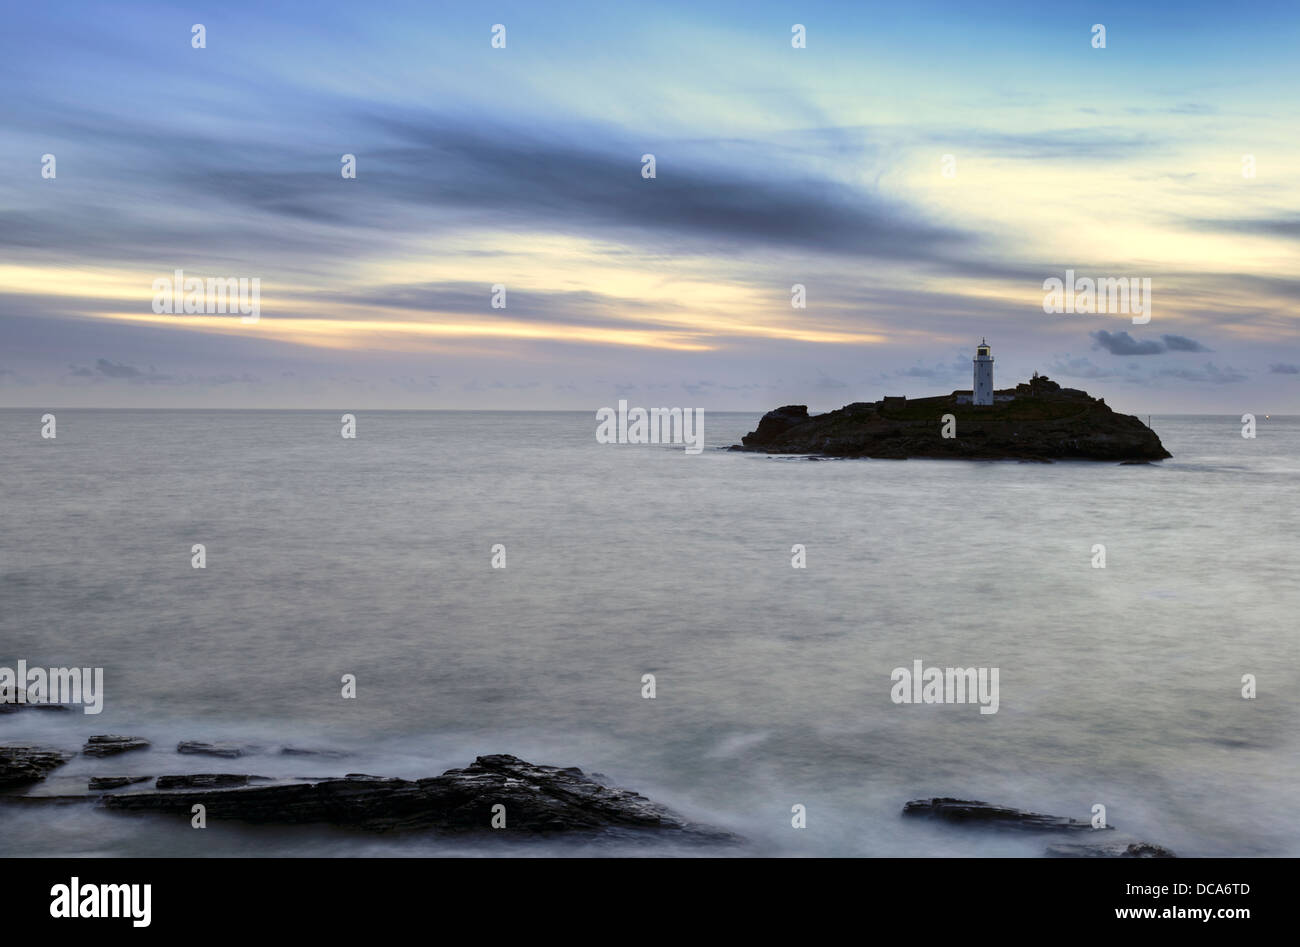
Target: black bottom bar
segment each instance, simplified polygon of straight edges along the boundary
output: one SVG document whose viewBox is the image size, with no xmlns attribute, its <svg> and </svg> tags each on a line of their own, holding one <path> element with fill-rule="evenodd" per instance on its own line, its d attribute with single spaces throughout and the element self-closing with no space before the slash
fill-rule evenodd
<svg viewBox="0 0 1300 947">
<path fill-rule="evenodd" d="M 1297 860 L 967 859 L 469 859 L 11 859 L 0 865 L 6 934 L 47 927 L 91 935 L 99 932 L 235 934 L 256 940 L 265 934 L 375 934 L 403 922 L 434 937 L 450 935 L 467 923 L 503 933 L 513 926 L 542 933 L 545 924 L 564 923 L 568 935 L 583 937 L 620 932 L 676 937 L 688 922 L 692 931 L 763 929 L 778 919 L 813 928 L 847 922 L 860 932 L 1060 932 L 1099 928 L 1186 933 L 1197 929 L 1230 937 L 1259 921 L 1284 923 Z M 105 911 L 119 898 L 119 917 L 52 917 L 51 907 L 69 914 L 73 877 L 85 908 L 98 911 L 102 885 L 149 885 L 148 927 L 135 927 L 144 903 L 125 899 L 125 888 L 108 892 Z"/>
</svg>

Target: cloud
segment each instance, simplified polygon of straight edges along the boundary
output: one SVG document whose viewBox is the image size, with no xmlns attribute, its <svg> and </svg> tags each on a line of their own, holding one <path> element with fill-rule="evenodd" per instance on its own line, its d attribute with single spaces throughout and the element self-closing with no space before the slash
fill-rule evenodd
<svg viewBox="0 0 1300 947">
<path fill-rule="evenodd" d="M 202 375 L 189 374 L 177 375 L 162 373 L 150 365 L 146 371 L 124 363 L 118 363 L 105 358 L 97 358 L 93 367 L 70 365 L 68 375 L 77 378 L 89 378 L 94 383 L 103 384 L 110 380 L 120 380 L 133 384 L 150 384 L 220 386 L 236 384 L 258 384 L 260 379 L 246 371 L 238 374 L 225 373 Z"/>
<path fill-rule="evenodd" d="M 917 363 L 905 369 L 882 373 L 878 376 L 882 380 L 916 378 L 939 382 L 949 381 L 958 378 L 970 379 L 971 365 L 969 357 L 959 354 L 953 362 L 946 364 L 938 363 L 928 366 Z"/>
<path fill-rule="evenodd" d="M 1023 133 L 1009 133 L 970 128 L 950 128 L 928 135 L 934 144 L 961 143 L 962 147 L 992 153 L 1004 158 L 1040 161 L 1054 160 L 1073 161 L 1084 159 L 1091 161 L 1131 161 L 1135 154 L 1161 144 L 1158 140 L 1145 133 L 1134 133 L 1124 129 L 1104 127 L 1062 128 Z"/>
<path fill-rule="evenodd" d="M 1128 107 L 1124 110 L 1129 114 L 1138 115 L 1158 114 L 1181 115 L 1205 115 L 1216 114 L 1218 110 L 1212 106 L 1201 103 L 1188 102 L 1164 107 Z"/>
<path fill-rule="evenodd" d="M 814 384 L 814 389 L 819 390 L 828 391 L 844 389 L 850 387 L 847 382 L 829 376 L 823 373 L 819 372 L 818 380 Z"/>
<path fill-rule="evenodd" d="M 1165 334 L 1161 337 L 1168 351 L 1203 352 L 1209 352 L 1210 350 L 1197 341 L 1183 336 Z"/>
<path fill-rule="evenodd" d="M 1279 237 L 1290 239 L 1300 239 L 1300 215 L 1265 218 L 1195 219 L 1185 222 L 1199 229 L 1220 232 L 1243 233 L 1254 236 Z"/>
<path fill-rule="evenodd" d="M 96 362 L 95 368 L 100 374 L 110 378 L 123 378 L 132 379 L 146 377 L 146 373 L 128 365 L 115 363 L 107 359 L 99 358 Z"/>
<path fill-rule="evenodd" d="M 1092 379 L 1102 379 L 1114 377 L 1114 372 L 1104 369 L 1085 357 L 1066 358 L 1057 358 L 1049 367 L 1049 374 L 1059 376 Z M 1129 368 L 1137 368 L 1134 364 Z"/>
<path fill-rule="evenodd" d="M 1094 348 L 1104 349 L 1114 355 L 1123 356 L 1136 356 L 1158 354 L 1166 350 L 1164 344 L 1154 340 L 1137 341 L 1125 331 L 1111 333 L 1105 330 L 1099 330 L 1089 334 L 1095 340 Z"/>
<path fill-rule="evenodd" d="M 1157 376 L 1175 378 L 1182 380 L 1200 383 L 1223 384 L 1240 382 L 1246 380 L 1248 376 L 1245 372 L 1229 367 L 1221 369 L 1211 363 L 1206 363 L 1204 367 L 1200 369 L 1170 368 L 1162 369 L 1155 373 Z"/>
<path fill-rule="evenodd" d="M 1169 334 L 1162 335 L 1161 340 L 1150 339 L 1139 341 L 1135 339 L 1125 331 L 1111 333 L 1105 330 L 1100 330 L 1090 334 L 1094 341 L 1094 348 L 1100 348 L 1118 356 L 1141 356 L 1159 354 L 1163 352 L 1207 352 L 1212 351 L 1199 342 L 1188 337 Z"/>
<path fill-rule="evenodd" d="M 1275 374 L 1300 374 L 1300 366 L 1286 363 L 1275 363 L 1269 365 L 1269 372 Z"/>
</svg>

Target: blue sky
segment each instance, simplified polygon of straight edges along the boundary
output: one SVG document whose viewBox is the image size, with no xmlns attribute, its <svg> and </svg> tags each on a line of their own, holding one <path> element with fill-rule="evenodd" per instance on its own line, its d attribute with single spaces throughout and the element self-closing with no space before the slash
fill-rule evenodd
<svg viewBox="0 0 1300 947">
<path fill-rule="evenodd" d="M 969 386 L 974 343 L 990 339 L 1001 386 L 1041 371 L 1132 411 L 1300 411 L 1300 192 L 1299 9 L 1293 4 L 980 4 L 565 4 L 228 4 L 28 4 L 10 11 L 0 53 L 0 406 L 593 408 L 615 400 L 755 411 L 794 401 L 822 409 L 888 394 L 924 395 Z M 179 269 L 197 277 L 261 279 L 261 319 L 253 326 L 226 315 L 155 314 L 152 282 Z M 1042 282 L 1069 269 L 1087 277 L 1151 279 L 1152 321 L 1136 326 L 1127 314 L 1044 314 Z M 340 176 L 341 155 L 356 155 L 357 179 Z M 807 48 L 791 48 L 791 25 L 806 26 Z M 807 308 L 791 308 L 793 284 L 807 287 Z M 505 309 L 490 307 L 492 285 L 507 287 Z M 192 25 L 204 24 L 207 48 L 191 47 Z M 1106 48 L 1092 47 L 1094 23 L 1106 25 Z M 640 175 L 645 153 L 656 156 L 656 178 Z M 43 155 L 56 156 L 56 177 L 41 177 Z M 490 45 L 496 23 L 506 26 L 505 49 Z"/>
</svg>

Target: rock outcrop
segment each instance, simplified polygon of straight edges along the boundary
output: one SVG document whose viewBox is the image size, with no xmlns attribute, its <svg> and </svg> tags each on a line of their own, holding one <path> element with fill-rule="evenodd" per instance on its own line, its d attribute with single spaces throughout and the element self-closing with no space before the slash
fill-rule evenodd
<svg viewBox="0 0 1300 947">
<path fill-rule="evenodd" d="M 153 777 L 149 776 L 98 776 L 88 779 L 88 789 L 92 792 L 103 792 L 121 788 L 134 784 L 150 781 Z"/>
<path fill-rule="evenodd" d="M 166 775 L 157 777 L 155 789 L 163 790 L 222 789 L 249 785 L 254 782 L 269 782 L 270 778 L 244 774 L 216 773 L 206 774 Z"/>
<path fill-rule="evenodd" d="M 1037 376 L 1030 382 L 997 394 L 1011 398 L 986 407 L 958 403 L 958 394 L 918 399 L 888 398 L 872 403 L 858 402 L 824 414 L 810 416 L 805 405 L 788 405 L 767 413 L 756 428 L 731 449 L 764 453 L 892 459 L 925 458 L 986 460 L 1001 459 L 1048 461 L 1059 459 L 1125 462 L 1161 460 L 1171 457 L 1155 433 L 1136 417 L 1115 413 L 1101 400 L 1075 389 L 1064 389 L 1044 376 Z M 944 415 L 952 415 L 951 437 L 944 437 Z"/>
<path fill-rule="evenodd" d="M 89 738 L 82 751 L 83 755 L 97 757 L 104 757 L 114 755 L 132 750 L 149 748 L 150 742 L 140 737 L 132 737 L 116 735 L 96 735 Z"/>
<path fill-rule="evenodd" d="M 1062 817 L 1029 812 L 1009 807 L 996 806 L 985 802 L 939 797 L 912 801 L 905 804 L 902 814 L 910 816 L 927 816 L 954 823 L 994 825 L 1006 828 L 1040 831 L 1093 831 L 1092 824 Z"/>
<path fill-rule="evenodd" d="M 182 754 L 205 755 L 226 758 L 238 758 L 250 753 L 258 752 L 260 747 L 248 745 L 228 743 L 209 743 L 198 741 L 181 741 L 177 747 L 177 752 Z"/>
<path fill-rule="evenodd" d="M 0 746 L 0 789 L 7 789 L 43 781 L 48 773 L 72 759 L 75 754 L 47 747 L 23 744 Z"/>
<path fill-rule="evenodd" d="M 903 815 L 930 817 L 958 825 L 988 827 L 1027 832 L 1070 833 L 1077 841 L 1054 843 L 1044 853 L 1050 857 L 1129 858 L 1174 858 L 1174 853 L 1160 846 L 1145 842 L 1120 839 L 1102 833 L 1114 831 L 1114 826 L 1108 825 L 1095 829 L 1091 824 L 1064 817 L 1031 812 L 1010 807 L 996 806 L 985 802 L 941 797 L 909 801 L 904 805 Z"/>
<path fill-rule="evenodd" d="M 493 806 L 504 806 L 505 828 L 495 831 L 540 834 L 652 830 L 697 839 L 729 840 L 730 834 L 688 822 L 637 793 L 601 784 L 575 767 L 559 768 L 533 764 L 508 755 L 479 756 L 472 765 L 429 778 L 413 780 L 352 774 L 340 778 L 221 789 L 166 788 L 160 777 L 157 791 L 131 792 L 101 796 L 101 805 L 118 812 L 151 812 L 190 816 L 193 804 L 204 804 L 209 819 L 281 824 L 322 823 L 380 831 L 429 830 L 454 833 L 492 832 Z"/>
<path fill-rule="evenodd" d="M 1119 858 L 1174 858 L 1178 856 L 1161 846 L 1143 842 L 1121 843 L 1098 845 L 1049 845 L 1045 854 L 1050 857 Z"/>
</svg>

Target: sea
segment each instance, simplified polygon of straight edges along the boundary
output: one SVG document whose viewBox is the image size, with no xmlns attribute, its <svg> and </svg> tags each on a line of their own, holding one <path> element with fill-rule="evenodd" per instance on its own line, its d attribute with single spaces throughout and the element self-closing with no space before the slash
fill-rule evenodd
<svg viewBox="0 0 1300 947">
<path fill-rule="evenodd" d="M 1155 416 L 1150 422 L 1174 457 L 1158 464 L 823 460 L 729 452 L 760 414 L 706 412 L 703 453 L 672 445 L 598 444 L 593 412 L 356 411 L 356 438 L 342 438 L 340 411 L 56 410 L 56 437 L 41 437 L 43 409 L 0 410 L 0 666 L 103 667 L 103 713 L 25 711 L 0 715 L 0 742 L 79 748 L 92 733 L 144 736 L 152 748 L 101 760 L 78 755 L 30 793 L 84 793 L 88 776 L 232 771 L 272 777 L 431 776 L 494 752 L 592 772 L 744 840 L 740 844 L 539 839 L 499 832 L 472 839 L 374 835 L 327 827 L 261 827 L 109 812 L 90 805 L 0 805 L 0 856 L 457 855 L 1042 856 L 1046 840 L 1029 834 L 968 830 L 901 815 L 908 800 L 943 796 L 982 801 L 1090 821 L 1098 804 L 1118 832 L 1190 856 L 1300 856 L 1300 646 L 1297 642 L 1300 418 L 1258 416 L 1256 437 L 1243 437 L 1240 416 Z M 970 702 L 897 703 L 895 670 L 924 666 L 998 669 L 997 713 Z M 182 739 L 261 746 L 238 760 L 177 755 Z M 333 751 L 341 756 L 284 756 L 281 748 Z"/>
</svg>

